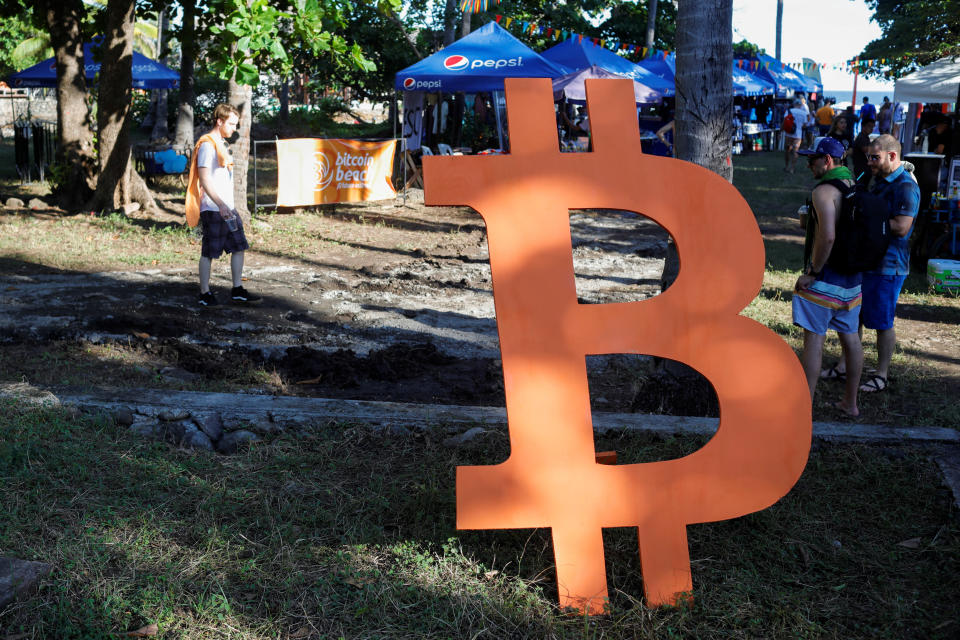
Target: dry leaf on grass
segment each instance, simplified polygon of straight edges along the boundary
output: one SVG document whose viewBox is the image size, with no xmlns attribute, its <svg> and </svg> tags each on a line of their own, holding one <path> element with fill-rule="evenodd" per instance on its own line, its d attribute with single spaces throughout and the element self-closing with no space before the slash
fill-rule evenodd
<svg viewBox="0 0 960 640">
<path fill-rule="evenodd" d="M 307 626 L 302 626 L 291 634 L 290 634 L 289 638 L 294 639 L 307 638 L 311 633 L 311 629 Z"/>
<path fill-rule="evenodd" d="M 323 376 L 316 376 L 318 377 L 303 380 L 295 382 L 295 384 L 300 385 L 317 384 L 321 382 Z"/>
<path fill-rule="evenodd" d="M 899 542 L 897 546 L 900 546 L 911 549 L 915 549 L 919 548 L 921 541 L 921 537 L 913 538 Z"/>
<path fill-rule="evenodd" d="M 375 581 L 373 578 L 365 576 L 354 576 L 345 579 L 344 582 L 351 585 L 359 588 L 365 585 L 371 584 Z"/>
<path fill-rule="evenodd" d="M 150 338 L 150 334 L 143 332 L 133 332 L 132 335 L 139 338 L 144 339 L 148 339 Z"/>
<path fill-rule="evenodd" d="M 158 625 L 154 623 L 140 628 L 140 629 L 122 634 L 125 637 L 152 637 L 158 635 Z"/>
</svg>

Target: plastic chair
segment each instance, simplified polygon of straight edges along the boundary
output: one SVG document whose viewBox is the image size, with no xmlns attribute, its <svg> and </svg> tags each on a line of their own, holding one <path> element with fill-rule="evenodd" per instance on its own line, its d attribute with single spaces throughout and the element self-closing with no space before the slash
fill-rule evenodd
<svg viewBox="0 0 960 640">
<path fill-rule="evenodd" d="M 433 151 L 427 146 L 422 146 L 420 147 L 422 155 L 427 156 L 427 155 L 431 156 L 434 155 Z"/>
<path fill-rule="evenodd" d="M 452 148 L 448 144 L 442 143 L 438 143 L 437 146 L 440 155 L 454 155 Z"/>
</svg>

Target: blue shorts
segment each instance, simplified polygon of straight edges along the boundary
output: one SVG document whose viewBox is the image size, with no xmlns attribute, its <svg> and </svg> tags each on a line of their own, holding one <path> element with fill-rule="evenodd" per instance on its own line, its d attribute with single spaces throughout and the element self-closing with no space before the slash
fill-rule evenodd
<svg viewBox="0 0 960 640">
<path fill-rule="evenodd" d="M 867 328 L 877 330 L 887 330 L 893 328 L 896 305 L 906 276 L 890 275 L 883 275 L 868 273 L 864 273 L 862 284 L 862 303 L 861 322 Z"/>
<path fill-rule="evenodd" d="M 226 221 L 222 217 L 219 211 L 211 211 L 203 210 L 201 214 L 202 231 L 201 256 L 211 259 L 218 259 L 224 251 L 230 253 L 248 250 L 249 245 L 245 237 L 242 221 L 238 215 L 238 230 L 230 231 Z"/>
<path fill-rule="evenodd" d="M 794 294 L 792 301 L 793 320 L 796 325 L 819 335 L 826 335 L 828 329 L 832 329 L 840 333 L 857 333 L 859 328 L 860 304 L 851 309 L 832 309 L 815 303 Z"/>
</svg>

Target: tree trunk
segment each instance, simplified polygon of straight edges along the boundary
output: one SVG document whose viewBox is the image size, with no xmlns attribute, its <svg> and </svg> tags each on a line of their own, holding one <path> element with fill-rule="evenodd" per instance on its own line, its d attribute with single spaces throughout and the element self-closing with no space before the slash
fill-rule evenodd
<svg viewBox="0 0 960 640">
<path fill-rule="evenodd" d="M 456 37 L 456 0 L 446 0 L 444 12 L 444 25 L 443 40 L 444 46 L 448 46 L 454 42 Z"/>
<path fill-rule="evenodd" d="M 231 146 L 231 152 L 234 163 L 233 175 L 235 207 L 245 223 L 249 222 L 250 214 L 247 204 L 247 174 L 251 143 L 250 136 L 252 121 L 251 103 L 252 87 L 237 83 L 234 74 L 228 82 L 227 102 L 238 110 L 240 114 L 240 121 L 237 131 L 238 139 Z"/>
<path fill-rule="evenodd" d="M 782 28 L 783 6 L 783 0 L 777 0 L 776 27 L 775 54 L 776 60 L 781 60 L 782 46 Z"/>
<path fill-rule="evenodd" d="M 140 176 L 133 169 L 131 158 L 130 129 L 130 105 L 132 90 L 132 65 L 135 0 L 110 0 L 107 7 L 106 22 L 102 47 L 102 61 L 98 97 L 98 147 L 99 177 L 91 208 L 96 211 L 110 211 L 118 209 L 135 200 L 147 211 L 157 208 L 152 196 Z"/>
<path fill-rule="evenodd" d="M 155 120 L 151 134 L 151 141 L 159 141 L 169 138 L 168 115 L 168 90 L 164 89 L 155 91 L 156 101 Z M 158 61 L 164 62 L 164 58 L 162 54 L 164 50 L 164 43 L 167 39 L 168 23 L 166 10 L 166 6 L 162 4 L 158 18 L 158 40 L 157 45 Z"/>
<path fill-rule="evenodd" d="M 181 45 L 180 90 L 175 135 L 175 145 L 187 148 L 192 152 L 194 143 L 194 102 L 195 98 L 194 75 L 194 58 L 196 49 L 195 38 L 195 22 L 196 0 L 180 0 L 183 11 Z"/>
<path fill-rule="evenodd" d="M 471 32 L 472 13 L 468 12 L 463 12 L 462 22 L 461 29 L 461 38 L 467 35 Z"/>
<path fill-rule="evenodd" d="M 733 100 L 732 87 L 732 0 L 702 0 L 698 2 L 684 2 L 679 5 L 677 20 L 676 87 L 676 109 L 675 142 L 678 158 L 692 162 L 718 173 L 729 181 L 733 178 L 731 161 Z"/>
<path fill-rule="evenodd" d="M 676 107 L 674 135 L 677 158 L 692 162 L 713 171 L 728 180 L 732 181 L 732 166 L 731 162 L 733 97 L 732 84 L 732 0 L 702 0 L 698 2 L 681 2 L 678 6 L 676 37 Z M 680 267 L 679 255 L 672 241 L 669 245 L 662 279 L 662 289 L 666 290 L 676 278 Z M 676 378 L 696 375 L 692 369 L 680 363 L 666 361 L 663 368 Z M 717 212 L 700 212 L 707 216 Z"/>
<path fill-rule="evenodd" d="M 645 47 L 647 48 L 648 52 L 652 50 L 654 46 L 657 9 L 658 0 L 648 0 L 648 17 L 645 41 Z"/>
<path fill-rule="evenodd" d="M 285 77 L 282 81 L 279 102 L 280 102 L 279 111 L 279 121 L 283 124 L 287 124 L 289 121 L 289 78 Z"/>
<path fill-rule="evenodd" d="M 82 0 L 44 0 L 41 6 L 49 29 L 51 44 L 55 51 L 57 82 L 57 139 L 58 145 L 56 163 L 65 168 L 65 175 L 56 190 L 59 205 L 66 210 L 73 212 L 81 210 L 90 197 L 96 185 L 96 164 L 89 111 L 86 100 L 86 83 L 82 57 L 83 45 L 81 23 L 85 12 Z"/>
</svg>

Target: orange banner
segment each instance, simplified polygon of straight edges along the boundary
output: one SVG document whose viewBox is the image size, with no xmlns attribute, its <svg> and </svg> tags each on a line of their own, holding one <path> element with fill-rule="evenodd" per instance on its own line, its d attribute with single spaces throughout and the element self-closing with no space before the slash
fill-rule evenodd
<svg viewBox="0 0 960 640">
<path fill-rule="evenodd" d="M 396 144 L 394 140 L 374 142 L 342 139 L 308 139 L 277 140 L 278 175 L 277 206 L 300 206 L 329 203 L 387 199 L 396 197 L 396 192 L 392 185 L 393 162 Z"/>
</svg>

